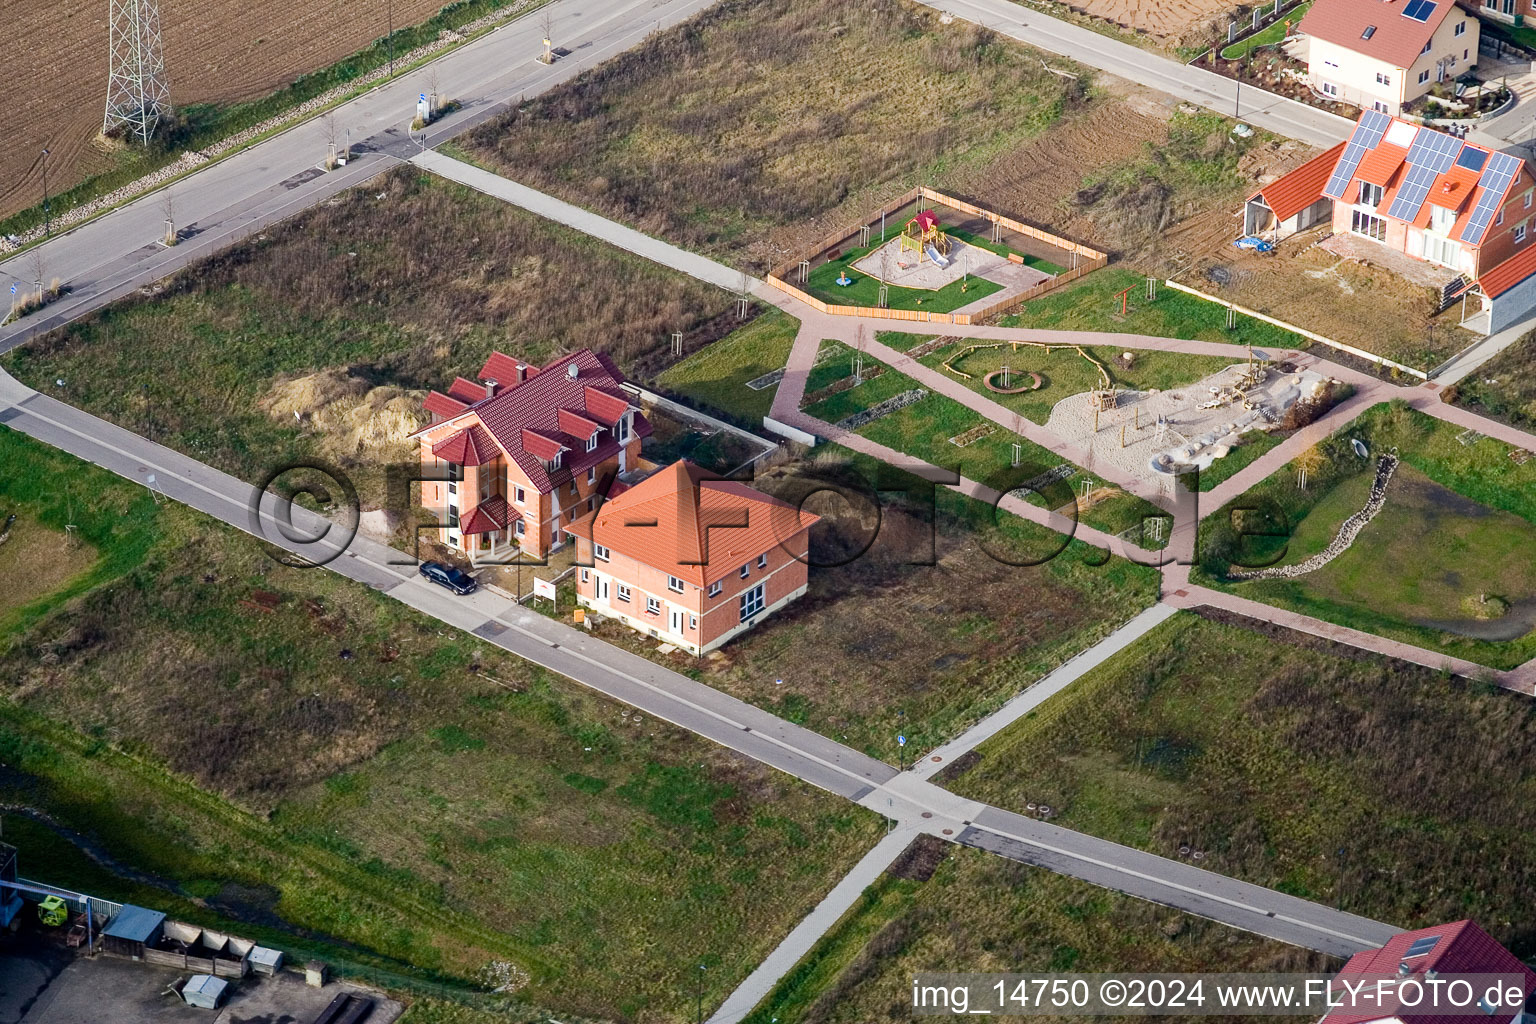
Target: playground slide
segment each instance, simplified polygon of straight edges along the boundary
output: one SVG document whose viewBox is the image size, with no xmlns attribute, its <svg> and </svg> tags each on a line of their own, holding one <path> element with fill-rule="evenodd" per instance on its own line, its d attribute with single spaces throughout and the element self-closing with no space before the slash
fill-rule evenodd
<svg viewBox="0 0 1536 1024">
<path fill-rule="evenodd" d="M 931 243 L 926 248 L 927 255 L 934 264 L 942 268 L 946 268 L 949 264 L 948 258 L 940 254 Z"/>
</svg>

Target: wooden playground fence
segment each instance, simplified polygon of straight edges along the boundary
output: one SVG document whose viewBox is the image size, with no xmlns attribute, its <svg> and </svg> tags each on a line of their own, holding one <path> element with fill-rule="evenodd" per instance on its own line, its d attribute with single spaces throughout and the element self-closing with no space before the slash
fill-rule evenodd
<svg viewBox="0 0 1536 1024">
<path fill-rule="evenodd" d="M 769 284 L 822 312 L 833 315 L 857 316 L 914 322 L 969 325 L 1018 306 L 1108 264 L 1108 254 L 925 186 L 917 186 L 875 212 L 868 220 L 828 235 L 813 251 L 820 254 L 858 234 L 861 228 L 919 200 L 925 200 L 999 225 L 1005 229 L 1075 255 L 1079 261 L 1077 265 L 1027 290 L 969 314 L 829 304 L 788 282 L 802 261 L 794 258 L 775 269 L 766 279 Z"/>
</svg>

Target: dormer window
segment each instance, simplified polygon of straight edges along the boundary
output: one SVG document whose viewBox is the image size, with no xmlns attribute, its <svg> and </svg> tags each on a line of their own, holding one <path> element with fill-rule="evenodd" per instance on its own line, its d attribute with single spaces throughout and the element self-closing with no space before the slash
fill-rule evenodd
<svg viewBox="0 0 1536 1024">
<path fill-rule="evenodd" d="M 1359 188 L 1359 204 L 1371 207 L 1379 206 L 1382 200 L 1384 191 L 1381 186 L 1361 181 Z"/>
<path fill-rule="evenodd" d="M 587 440 L 586 451 L 591 452 L 595 450 L 598 446 L 600 431 L 594 431 L 592 435 Z"/>
</svg>

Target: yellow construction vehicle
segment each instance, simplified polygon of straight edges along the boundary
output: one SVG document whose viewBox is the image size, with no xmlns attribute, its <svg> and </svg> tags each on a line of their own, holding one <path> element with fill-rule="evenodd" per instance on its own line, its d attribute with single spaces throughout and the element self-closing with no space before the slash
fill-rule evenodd
<svg viewBox="0 0 1536 1024">
<path fill-rule="evenodd" d="M 49 895 L 38 904 L 38 914 L 40 922 L 47 927 L 57 927 L 62 925 L 68 920 L 68 908 L 64 900 L 56 895 Z"/>
</svg>

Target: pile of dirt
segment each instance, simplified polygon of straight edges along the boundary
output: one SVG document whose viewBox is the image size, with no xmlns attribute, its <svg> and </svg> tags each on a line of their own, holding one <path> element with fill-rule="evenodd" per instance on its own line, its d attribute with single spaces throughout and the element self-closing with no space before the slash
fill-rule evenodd
<svg viewBox="0 0 1536 1024">
<path fill-rule="evenodd" d="M 353 455 L 406 445 L 407 439 L 427 423 L 420 406 L 425 393 L 393 386 L 376 386 L 345 368 L 338 367 L 279 382 L 260 400 L 260 407 L 275 419 L 297 421 L 321 435 L 323 448 L 336 455 Z"/>
</svg>

